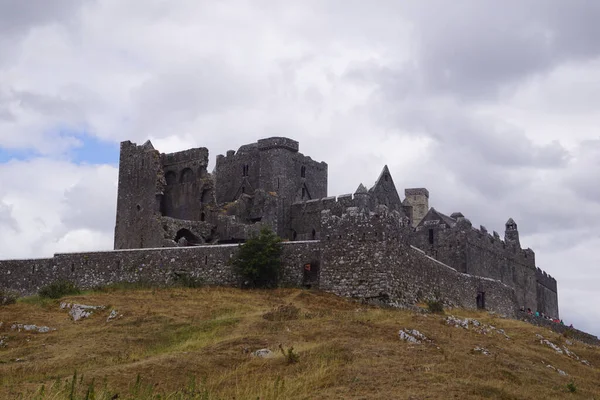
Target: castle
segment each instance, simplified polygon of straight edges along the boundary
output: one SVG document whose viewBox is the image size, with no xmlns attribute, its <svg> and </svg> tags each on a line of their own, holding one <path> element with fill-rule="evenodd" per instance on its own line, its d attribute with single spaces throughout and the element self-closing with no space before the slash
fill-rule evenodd
<svg viewBox="0 0 600 400">
<path fill-rule="evenodd" d="M 559 316 L 556 280 L 535 266 L 535 252 L 521 248 L 517 224 L 511 218 L 507 222 L 503 241 L 497 232 L 489 234 L 485 227 L 475 228 L 463 214 L 456 212 L 448 216 L 429 206 L 429 191 L 423 188 L 408 188 L 402 201 L 386 165 L 370 190 L 360 183 L 354 194 L 327 197 L 328 168 L 326 163 L 315 161 L 299 152 L 299 142 L 284 137 L 270 137 L 217 156 L 213 173 L 208 172 L 209 149 L 199 148 L 167 154 L 156 151 L 150 142 L 140 145 L 127 141 L 121 143 L 114 251 L 60 254 L 48 259 L 0 261 L 0 286 L 28 294 L 55 279 L 69 279 L 86 288 L 113 282 L 142 280 L 166 284 L 180 274 L 188 274 L 204 280 L 207 284 L 234 285 L 240 283 L 229 263 L 238 246 L 266 225 L 283 238 L 283 283 L 290 285 L 315 287 L 344 296 L 395 304 L 411 304 L 433 298 L 442 299 L 446 304 L 470 308 L 483 308 L 514 316 L 521 306 L 555 317 Z"/>
</svg>

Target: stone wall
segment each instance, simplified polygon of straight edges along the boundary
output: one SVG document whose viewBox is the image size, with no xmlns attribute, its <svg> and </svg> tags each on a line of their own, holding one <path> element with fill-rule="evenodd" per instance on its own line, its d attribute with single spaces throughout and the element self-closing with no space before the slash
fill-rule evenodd
<svg viewBox="0 0 600 400">
<path fill-rule="evenodd" d="M 538 302 L 538 291 L 536 279 L 535 254 L 531 249 L 524 249 L 508 244 L 500 238 L 499 234 L 495 232 L 491 235 L 483 226 L 479 229 L 475 229 L 467 219 L 461 218 L 454 222 L 435 217 L 435 210 L 426 216 L 412 237 L 411 242 L 417 247 L 422 249 L 430 256 L 462 272 L 472 275 L 496 279 L 515 289 L 518 305 L 548 313 L 555 312 L 555 307 L 545 308 L 547 304 L 557 304 L 557 300 L 550 300 L 551 294 L 545 293 L 549 300 L 542 303 Z"/>
<path fill-rule="evenodd" d="M 165 185 L 165 181 L 160 153 L 153 148 L 149 141 L 140 146 L 129 141 L 121 142 L 120 153 L 118 191 L 114 249 L 123 249 L 158 247 L 162 245 L 163 235 L 160 223 L 160 206 Z"/>
<path fill-rule="evenodd" d="M 600 343 L 598 337 L 567 326 L 562 324 L 547 320 L 544 318 L 522 312 L 518 312 L 517 318 L 523 321 L 528 322 L 534 325 L 547 328 L 557 333 L 566 335 L 566 337 L 575 339 L 585 343 L 598 346 Z"/>
<path fill-rule="evenodd" d="M 461 273 L 450 267 L 433 259 L 420 250 L 409 245 L 408 229 L 403 224 L 401 216 L 398 212 L 389 212 L 380 208 L 380 212 L 369 215 L 353 209 L 339 218 L 327 211 L 323 211 L 322 232 L 322 260 L 323 268 L 321 273 L 320 288 L 343 296 L 359 298 L 376 299 L 404 304 L 411 304 L 430 299 L 441 299 L 448 305 L 476 309 L 478 293 L 485 293 L 485 307 L 513 317 L 518 304 L 513 288 L 497 280 Z"/>
<path fill-rule="evenodd" d="M 238 245 L 228 245 L 124 250 L 97 252 L 56 254 L 52 259 L 22 260 L 8 260 L 0 261 L 0 287 L 16 291 L 23 295 L 35 294 L 40 288 L 58 280 L 69 280 L 84 289 L 111 284 L 117 282 L 137 282 L 141 281 L 159 285 L 171 283 L 175 274 L 185 274 L 197 278 L 210 285 L 236 285 L 240 282 L 228 262 L 237 253 Z M 282 284 L 292 286 L 301 286 L 305 264 L 320 259 L 320 249 L 318 240 L 312 242 L 284 243 L 282 259 L 284 267 L 283 280 Z"/>
<path fill-rule="evenodd" d="M 212 177 L 207 173 L 208 157 L 208 148 L 195 148 L 184 151 L 167 154 L 161 154 L 161 160 L 166 184 L 161 204 L 161 214 L 165 216 L 180 219 L 198 221 L 202 219 L 202 214 L 206 205 L 214 202 L 212 190 L 213 186 Z"/>
</svg>

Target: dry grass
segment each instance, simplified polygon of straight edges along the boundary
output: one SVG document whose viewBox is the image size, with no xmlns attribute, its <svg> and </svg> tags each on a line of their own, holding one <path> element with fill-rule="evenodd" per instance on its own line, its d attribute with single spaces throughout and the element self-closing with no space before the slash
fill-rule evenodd
<svg viewBox="0 0 600 400">
<path fill-rule="evenodd" d="M 109 398 L 118 392 L 119 398 L 278 399 L 459 399 L 480 398 L 503 399 L 600 399 L 600 349 L 576 342 L 569 348 L 593 365 L 586 366 L 539 343 L 534 334 L 538 332 L 557 344 L 566 340 L 552 332 L 517 321 L 503 319 L 488 314 L 454 310 L 454 315 L 472 317 L 505 330 L 511 341 L 498 334 L 485 335 L 445 325 L 442 316 L 366 306 L 323 293 L 299 290 L 245 291 L 224 288 L 115 290 L 68 297 L 68 301 L 110 307 L 74 324 L 55 301 L 33 299 L 0 308 L 0 337 L 8 337 L 8 346 L 0 349 L 0 398 L 48 399 L 77 398 Z M 418 345 L 401 342 L 397 334 L 400 328 L 417 329 L 434 341 Z M 13 322 L 51 326 L 57 331 L 45 334 L 18 333 L 9 329 Z M 289 364 L 278 349 L 280 344 L 286 349 L 292 346 L 299 355 L 299 363 Z M 275 354 L 274 358 L 262 359 L 251 356 L 250 352 L 269 347 Z M 112 307 L 124 315 L 120 318 L 106 323 L 106 318 Z M 488 348 L 492 355 L 473 354 L 472 349 L 477 346 Z M 567 378 L 548 368 L 547 363 L 567 372 Z M 571 394 L 566 385 L 573 381 L 577 390 Z M 93 393 L 87 393 L 93 381 Z"/>
</svg>

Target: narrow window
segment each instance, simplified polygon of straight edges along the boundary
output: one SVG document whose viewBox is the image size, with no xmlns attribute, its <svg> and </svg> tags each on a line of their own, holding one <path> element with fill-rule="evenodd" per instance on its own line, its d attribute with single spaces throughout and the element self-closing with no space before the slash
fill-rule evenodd
<svg viewBox="0 0 600 400">
<path fill-rule="evenodd" d="M 312 240 L 316 240 L 316 233 L 315 229 L 312 229 Z"/>
<path fill-rule="evenodd" d="M 301 177 L 304 178 L 305 178 L 306 168 L 307 167 L 303 166 L 301 168 Z"/>
<path fill-rule="evenodd" d="M 306 190 L 303 186 L 302 191 L 302 199 L 304 199 L 306 195 Z"/>
<path fill-rule="evenodd" d="M 243 185 L 241 189 L 242 194 L 246 193 L 245 192 L 245 188 Z"/>
<path fill-rule="evenodd" d="M 433 229 L 429 229 L 429 244 L 434 244 L 434 231 Z"/>
<path fill-rule="evenodd" d="M 203 211 L 200 216 L 200 220 L 203 221 L 205 221 L 205 214 Z"/>
<path fill-rule="evenodd" d="M 208 258 L 206 254 L 205 256 L 205 265 L 209 264 L 208 263 Z"/>
</svg>

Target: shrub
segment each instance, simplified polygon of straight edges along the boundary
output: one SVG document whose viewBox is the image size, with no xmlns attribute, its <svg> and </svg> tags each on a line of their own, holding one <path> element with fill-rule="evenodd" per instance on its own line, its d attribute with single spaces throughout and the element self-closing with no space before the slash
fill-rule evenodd
<svg viewBox="0 0 600 400">
<path fill-rule="evenodd" d="M 286 359 L 287 363 L 290 364 L 294 364 L 299 362 L 299 354 L 295 352 L 293 347 L 288 348 L 287 350 L 283 348 L 283 347 L 280 343 L 279 348 L 280 350 Z"/>
<path fill-rule="evenodd" d="M 443 301 L 439 300 L 428 300 L 427 303 L 428 310 L 432 313 L 444 313 Z"/>
<path fill-rule="evenodd" d="M 244 287 L 268 288 L 277 286 L 281 273 L 281 256 L 282 252 L 281 239 L 273 232 L 269 228 L 265 227 L 260 231 L 259 235 L 251 238 L 240 246 L 238 254 L 233 260 L 233 266 L 242 278 Z"/>
<path fill-rule="evenodd" d="M 0 288 L 0 306 L 2 306 L 16 303 L 16 301 L 19 296 L 19 294 L 15 292 L 9 290 L 3 289 Z"/>
<path fill-rule="evenodd" d="M 46 286 L 41 288 L 38 292 L 39 296 L 43 298 L 59 299 L 60 298 L 68 295 L 72 295 L 81 293 L 79 289 L 72 282 L 66 281 L 56 281 Z"/>
<path fill-rule="evenodd" d="M 571 393 L 575 393 L 577 390 L 575 383 L 573 381 L 567 384 L 567 388 Z"/>
</svg>

